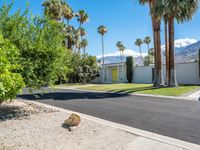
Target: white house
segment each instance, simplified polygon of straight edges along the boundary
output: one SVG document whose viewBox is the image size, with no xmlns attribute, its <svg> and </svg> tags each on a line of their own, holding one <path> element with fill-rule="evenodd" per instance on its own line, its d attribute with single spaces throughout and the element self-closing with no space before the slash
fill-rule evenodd
<svg viewBox="0 0 200 150">
<path fill-rule="evenodd" d="M 101 83 L 123 83 L 127 81 L 126 76 L 126 64 L 125 62 L 121 62 L 119 63 L 114 63 L 106 64 L 102 65 L 101 76 Z"/>
</svg>

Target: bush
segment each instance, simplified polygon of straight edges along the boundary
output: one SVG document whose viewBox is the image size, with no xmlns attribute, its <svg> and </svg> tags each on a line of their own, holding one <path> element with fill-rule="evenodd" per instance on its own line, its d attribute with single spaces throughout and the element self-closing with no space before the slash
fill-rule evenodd
<svg viewBox="0 0 200 150">
<path fill-rule="evenodd" d="M 16 96 L 19 91 L 21 91 L 24 86 L 24 84 L 22 76 L 18 73 L 17 72 L 19 71 L 20 67 L 18 64 L 19 60 L 19 50 L 11 43 L 7 40 L 6 41 L 0 33 L 0 104 L 4 101 L 8 100 L 12 100 Z"/>
<path fill-rule="evenodd" d="M 126 68 L 127 72 L 127 79 L 129 83 L 132 83 L 133 73 L 133 65 L 134 61 L 133 63 L 133 58 L 134 57 L 130 56 L 126 58 L 126 62 L 127 70 Z"/>
<path fill-rule="evenodd" d="M 70 57 L 70 52 L 64 47 L 63 42 L 65 38 L 63 30 L 63 25 L 60 23 L 53 20 L 49 20 L 48 18 L 44 18 L 36 17 L 29 18 L 27 14 L 28 10 L 24 13 L 20 12 L 20 10 L 14 13 L 9 13 L 12 7 L 12 3 L 11 5 L 4 5 L 0 10 L 0 29 L 4 37 L 10 40 L 19 50 L 21 59 L 20 58 L 20 63 L 22 67 L 21 72 L 20 72 L 22 76 L 27 87 L 35 88 L 39 88 L 43 86 L 47 86 L 51 85 L 60 80 L 66 80 L 67 76 L 66 76 L 69 71 Z"/>
</svg>

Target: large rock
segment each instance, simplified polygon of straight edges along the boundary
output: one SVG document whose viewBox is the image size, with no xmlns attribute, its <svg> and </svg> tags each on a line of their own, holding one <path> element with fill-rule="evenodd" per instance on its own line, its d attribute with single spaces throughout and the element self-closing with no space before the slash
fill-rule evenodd
<svg viewBox="0 0 200 150">
<path fill-rule="evenodd" d="M 76 115 L 77 114 L 72 114 L 69 118 L 64 121 L 64 125 L 71 126 L 78 126 L 80 124 L 81 120 L 80 116 Z"/>
</svg>

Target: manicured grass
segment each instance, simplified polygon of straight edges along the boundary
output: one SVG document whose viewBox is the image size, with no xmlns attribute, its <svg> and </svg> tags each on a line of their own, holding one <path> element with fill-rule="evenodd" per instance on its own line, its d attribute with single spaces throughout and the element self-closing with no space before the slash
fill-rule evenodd
<svg viewBox="0 0 200 150">
<path fill-rule="evenodd" d="M 155 95 L 173 96 L 180 96 L 198 88 L 200 88 L 200 86 L 180 86 L 177 88 L 167 88 L 169 87 L 161 88 L 155 88 L 150 84 L 130 84 L 126 83 L 128 84 L 106 84 L 94 85 L 86 87 L 87 86 L 79 87 L 79 89 L 93 90 L 100 91 L 121 92 L 132 93 L 150 94 Z"/>
</svg>

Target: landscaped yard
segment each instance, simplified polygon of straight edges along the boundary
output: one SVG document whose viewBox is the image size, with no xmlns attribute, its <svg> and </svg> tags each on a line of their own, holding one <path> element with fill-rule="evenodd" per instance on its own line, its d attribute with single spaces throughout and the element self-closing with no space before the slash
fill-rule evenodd
<svg viewBox="0 0 200 150">
<path fill-rule="evenodd" d="M 200 86 L 180 86 L 177 88 L 167 88 L 169 87 L 161 88 L 156 88 L 154 87 L 150 84 L 130 84 L 126 83 L 128 84 L 98 84 L 94 85 L 86 86 L 83 85 L 78 87 L 79 89 L 92 90 L 101 91 L 118 92 L 134 93 L 147 94 L 159 95 L 170 96 L 180 96 L 192 91 L 198 88 L 200 88 Z"/>
</svg>

